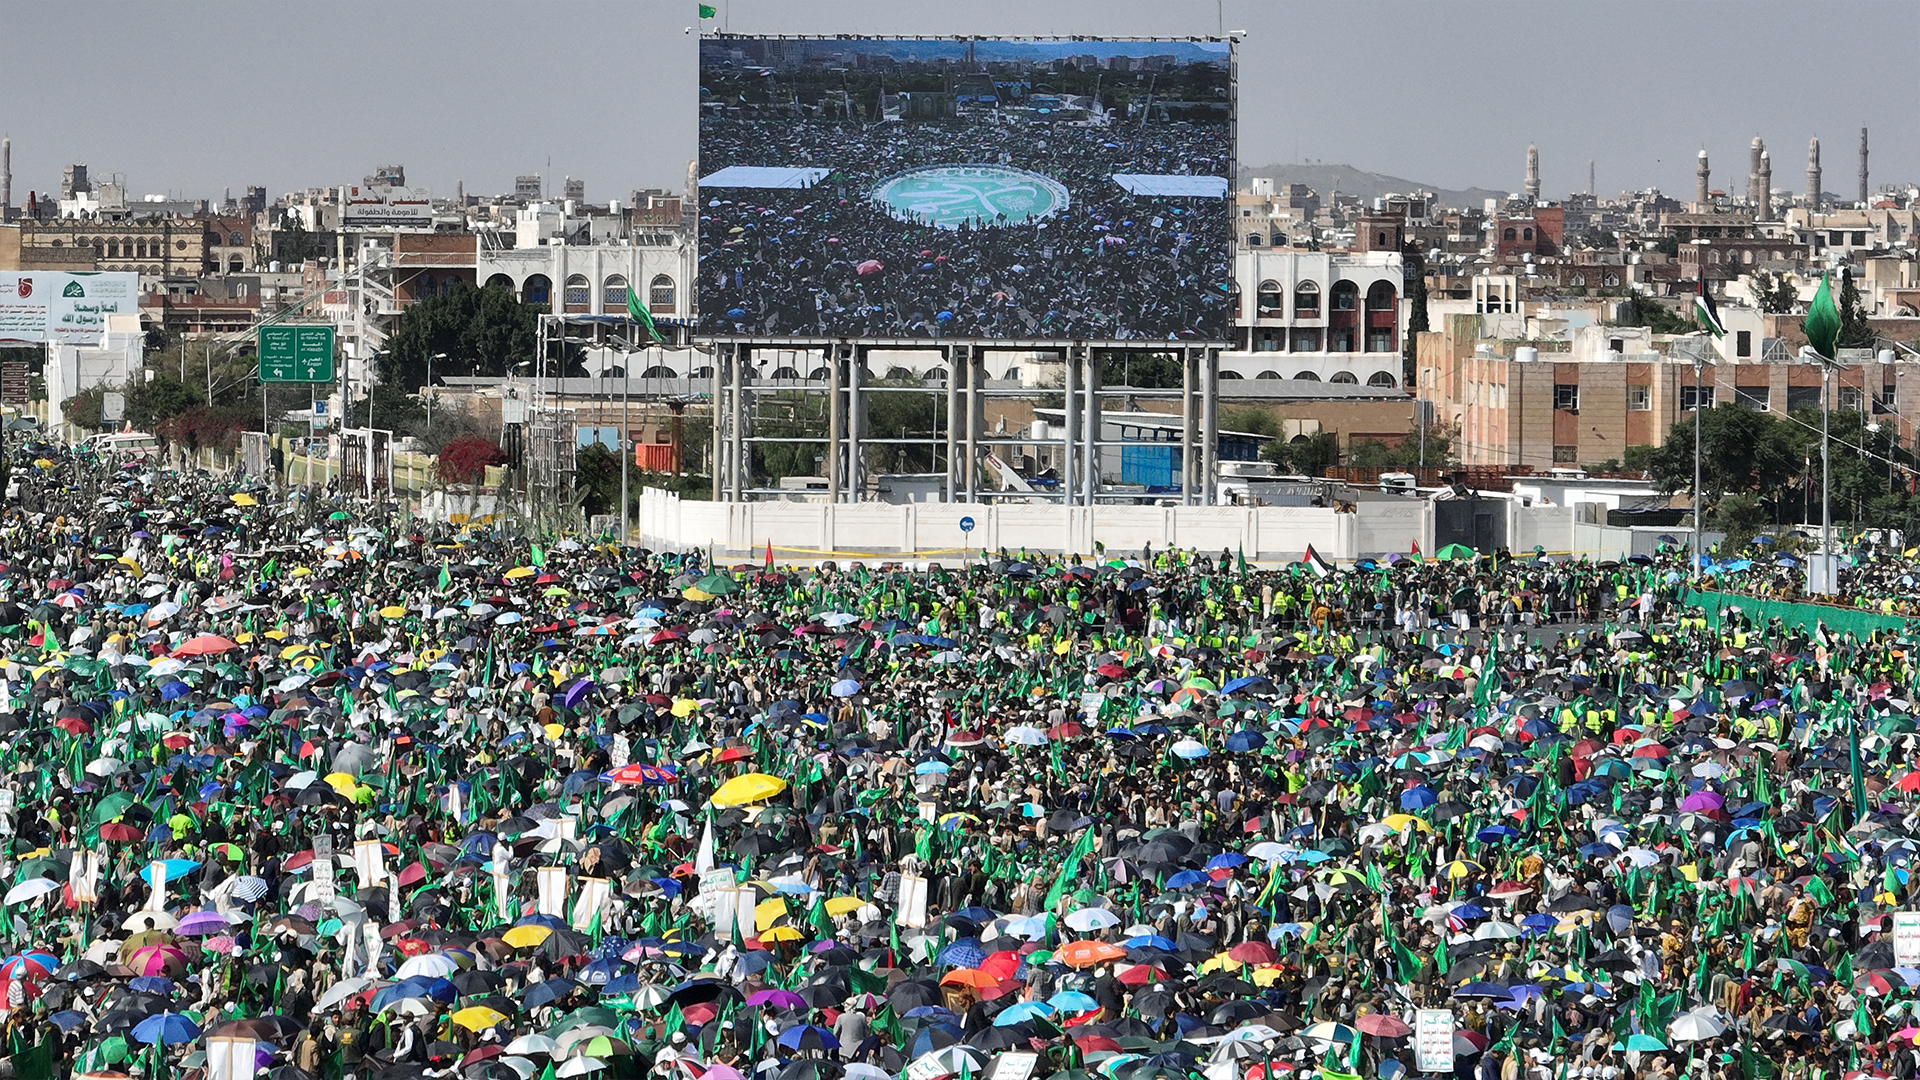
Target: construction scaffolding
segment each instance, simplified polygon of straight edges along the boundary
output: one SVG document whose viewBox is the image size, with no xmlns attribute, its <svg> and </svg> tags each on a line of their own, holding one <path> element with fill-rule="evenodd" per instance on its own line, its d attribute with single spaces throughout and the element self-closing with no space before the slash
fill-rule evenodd
<svg viewBox="0 0 1920 1080">
<path fill-rule="evenodd" d="M 984 502 L 1007 498 L 1087 507 L 1103 501 L 1137 501 L 1139 491 L 1109 491 L 1101 480 L 1103 451 L 1132 443 L 1103 437 L 1103 401 L 1114 398 L 1179 398 L 1181 467 L 1178 490 L 1163 495 L 1182 505 L 1212 505 L 1217 500 L 1219 347 L 1179 346 L 1184 378 L 1178 391 L 1101 385 L 1102 363 L 1093 347 L 1079 343 L 1064 349 L 1063 424 L 1040 435 L 987 431 L 983 404 L 994 397 L 1029 399 L 1055 391 L 1013 386 L 989 387 L 984 360 L 988 348 L 1045 348 L 1047 343 L 941 344 L 945 377 L 911 385 L 875 380 L 867 366 L 874 344 L 842 343 L 821 347 L 826 381 L 773 378 L 759 372 L 799 370 L 792 362 L 771 366 L 755 358 L 757 352 L 794 353 L 793 344 L 716 342 L 712 379 L 714 447 L 713 499 L 733 502 L 792 495 L 792 489 L 755 486 L 755 450 L 784 444 L 820 447 L 829 502 L 857 502 L 870 497 L 873 475 L 866 452 L 875 447 L 911 447 L 924 451 L 941 477 L 941 498 L 948 502 Z M 935 423 L 927 435 L 875 436 L 867 423 L 874 399 L 885 394 L 929 395 L 936 399 Z M 756 404 L 765 399 L 791 401 L 824 398 L 821 434 L 768 434 L 756 430 Z M 1059 462 L 1057 483 L 1016 483 L 1002 460 L 1015 447 L 1045 447 Z M 1101 346 L 1100 352 L 1128 351 L 1165 355 L 1166 345 Z"/>
</svg>

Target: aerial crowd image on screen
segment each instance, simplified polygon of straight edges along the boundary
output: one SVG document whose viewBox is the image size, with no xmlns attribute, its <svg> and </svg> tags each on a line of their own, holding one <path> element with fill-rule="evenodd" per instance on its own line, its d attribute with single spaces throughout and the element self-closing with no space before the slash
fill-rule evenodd
<svg viewBox="0 0 1920 1080">
<path fill-rule="evenodd" d="M 1232 307 L 1228 178 L 1233 154 L 1229 45 L 1211 41 L 991 41 L 718 37 L 701 42 L 699 326 L 704 334 L 732 337 L 1149 340 L 1220 341 L 1228 335 Z"/>
</svg>

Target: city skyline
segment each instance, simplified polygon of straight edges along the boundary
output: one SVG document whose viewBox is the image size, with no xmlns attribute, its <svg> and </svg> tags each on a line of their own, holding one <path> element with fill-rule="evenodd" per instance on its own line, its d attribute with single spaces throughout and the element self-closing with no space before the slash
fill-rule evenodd
<svg viewBox="0 0 1920 1080">
<path fill-rule="evenodd" d="M 289 190 L 355 182 L 378 162 L 404 162 L 410 181 L 449 197 L 458 181 L 475 195 L 512 191 L 513 176 L 539 172 L 556 198 L 562 176 L 585 180 L 590 201 L 624 199 L 632 188 L 680 188 L 695 147 L 696 40 L 700 30 L 763 33 L 1201 35 L 1240 31 L 1241 165 L 1331 161 L 1441 187 L 1521 191 L 1527 145 L 1539 146 L 1545 198 L 1586 190 L 1590 160 L 1602 195 L 1654 187 L 1683 198 L 1692 190 L 1695 153 L 1704 147 L 1715 162 L 1716 186 L 1741 193 L 1748 140 L 1758 134 L 1781 153 L 1778 186 L 1791 191 L 1803 183 L 1792 148 L 1817 135 L 1826 147 L 1828 191 L 1851 193 L 1855 132 L 1873 130 L 1872 185 L 1920 178 L 1920 152 L 1906 136 L 1896 65 L 1876 63 L 1920 27 L 1914 5 L 1847 1 L 1820 5 L 1808 24 L 1804 5 L 1694 3 L 1658 7 L 1631 4 L 1351 3 L 1330 9 L 1372 51 L 1359 62 L 1334 27 L 1299 45 L 1298 8 L 1241 0 L 1067 2 L 1041 11 L 1007 0 L 931 4 L 853 0 L 804 11 L 769 0 L 723 0 L 703 28 L 691 0 L 554 4 L 528 11 L 521 6 L 424 1 L 400 6 L 339 2 L 318 8 L 326 18 L 295 20 L 273 6 L 91 2 L 84 55 L 93 77 L 75 80 L 72 7 L 30 2 L 9 19 L 16 42 L 0 75 L 0 131 L 13 140 L 14 201 L 55 188 L 66 163 L 87 162 L 98 176 L 124 173 L 130 193 L 212 198 L 259 183 L 275 197 Z M 204 52 L 213 40 L 221 77 L 203 93 L 162 91 L 159 106 L 98 71 L 150 69 L 156 57 Z M 1573 93 L 1543 93 L 1546 72 L 1560 78 L 1564 62 L 1515 63 L 1574 43 L 1598 65 Z M 1843 58 L 1849 79 L 1806 86 L 1792 76 L 1808 56 Z M 1397 106 L 1408 101 L 1441 103 L 1427 112 Z M 1758 79 L 1777 71 L 1778 92 Z"/>
</svg>

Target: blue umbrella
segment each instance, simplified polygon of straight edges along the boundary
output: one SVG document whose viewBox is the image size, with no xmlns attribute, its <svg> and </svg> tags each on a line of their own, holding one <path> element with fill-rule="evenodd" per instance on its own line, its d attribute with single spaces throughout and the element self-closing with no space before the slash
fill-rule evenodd
<svg viewBox="0 0 1920 1080">
<path fill-rule="evenodd" d="M 590 679 L 581 679 L 570 686 L 562 697 L 562 704 L 569 709 L 577 709 L 582 701 L 597 688 L 594 682 Z"/>
<path fill-rule="evenodd" d="M 1205 868 L 1209 870 L 1220 869 L 1234 869 L 1250 861 L 1247 856 L 1239 852 L 1224 852 L 1209 859 Z"/>
<path fill-rule="evenodd" d="M 858 681 L 851 679 L 842 679 L 832 685 L 830 691 L 833 696 L 843 698 L 850 697 L 858 693 L 861 689 L 861 685 Z"/>
<path fill-rule="evenodd" d="M 1417 810 L 1432 806 L 1438 801 L 1434 790 L 1423 785 L 1419 785 L 1403 791 L 1400 797 L 1400 805 L 1403 810 Z"/>
<path fill-rule="evenodd" d="M 1167 890 L 1178 889 L 1201 884 L 1211 884 L 1212 878 L 1207 874 L 1197 870 L 1184 870 L 1167 877 L 1164 886 Z"/>
<path fill-rule="evenodd" d="M 936 962 L 942 965 L 963 968 L 977 969 L 985 962 L 986 955 L 976 939 L 962 939 L 945 947 L 937 956 Z"/>
<path fill-rule="evenodd" d="M 1037 1001 L 1024 1001 L 1004 1009 L 994 1017 L 993 1024 L 998 1027 L 1011 1026 L 1026 1020 L 1037 1018 L 1047 1018 L 1055 1011 L 1053 1006 L 1045 1002 Z"/>
<path fill-rule="evenodd" d="M 561 1000 L 578 985 L 574 980 L 562 977 L 551 977 L 531 986 L 523 996 L 523 1008 L 529 1010 Z"/>
<path fill-rule="evenodd" d="M 167 859 L 160 863 L 166 881 L 175 881 L 201 866 L 198 862 L 184 859 Z M 150 886 L 155 884 L 152 879 L 153 863 L 139 870 L 138 876 Z"/>
<path fill-rule="evenodd" d="M 1230 734 L 1226 740 L 1225 747 L 1229 752 L 1244 753 L 1259 749 L 1267 744 L 1266 736 L 1260 732 L 1249 729 L 1244 729 Z"/>
<path fill-rule="evenodd" d="M 1092 1010 L 1100 1007 L 1097 1001 L 1083 992 L 1070 990 L 1057 992 L 1046 1002 L 1060 1012 L 1082 1012 Z"/>
<path fill-rule="evenodd" d="M 168 1012 L 147 1017 L 135 1026 L 132 1033 L 137 1041 L 150 1044 L 171 1045 L 190 1042 L 200 1037 L 200 1029 L 185 1016 Z"/>
<path fill-rule="evenodd" d="M 1171 952 L 1176 951 L 1177 947 L 1176 943 L 1160 935 L 1154 934 L 1134 936 L 1122 943 L 1128 948 L 1148 948 Z"/>
<path fill-rule="evenodd" d="M 792 1050 L 818 1050 L 839 1049 L 841 1044 L 831 1031 L 818 1025 L 806 1024 L 798 1024 L 781 1032 L 775 1041 L 779 1046 Z"/>
</svg>

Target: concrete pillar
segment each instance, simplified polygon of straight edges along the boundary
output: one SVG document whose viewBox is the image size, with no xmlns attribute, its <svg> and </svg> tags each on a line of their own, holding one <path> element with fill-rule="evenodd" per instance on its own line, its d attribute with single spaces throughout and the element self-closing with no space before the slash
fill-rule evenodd
<svg viewBox="0 0 1920 1080">
<path fill-rule="evenodd" d="M 1079 347 L 1079 360 L 1084 366 L 1084 430 L 1082 463 L 1082 501 L 1089 506 L 1094 505 L 1100 486 L 1100 452 L 1099 443 L 1102 429 L 1099 391 L 1101 383 L 1099 363 L 1091 347 Z"/>
<path fill-rule="evenodd" d="M 945 485 L 944 498 L 949 502 L 961 501 L 963 472 L 956 458 L 961 449 L 960 438 L 955 426 L 960 417 L 959 387 L 963 376 L 963 346 L 949 346 L 944 349 L 947 371 L 944 453 Z"/>
<path fill-rule="evenodd" d="M 829 502 L 836 503 L 843 501 L 845 470 L 843 459 L 845 420 L 843 365 L 845 346 L 829 345 L 823 348 L 823 359 L 828 372 L 829 388 L 829 402 L 827 432 L 827 454 L 829 489 Z"/>
<path fill-rule="evenodd" d="M 1076 456 L 1078 452 L 1078 392 L 1079 376 L 1077 358 L 1070 348 L 1065 355 L 1065 381 L 1063 403 L 1063 440 L 1060 473 L 1060 490 L 1063 496 L 1062 505 L 1070 506 L 1075 503 L 1077 469 Z"/>
<path fill-rule="evenodd" d="M 1218 465 L 1218 394 L 1219 350 L 1207 347 L 1203 352 L 1201 385 L 1202 389 L 1201 446 L 1203 468 L 1200 483 L 1202 487 L 1202 505 L 1214 505 L 1216 501 Z"/>
</svg>

